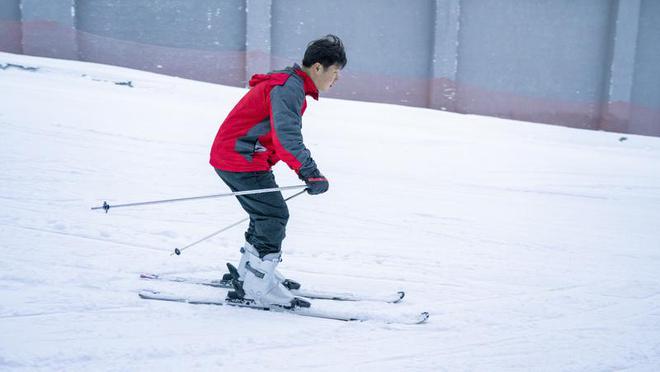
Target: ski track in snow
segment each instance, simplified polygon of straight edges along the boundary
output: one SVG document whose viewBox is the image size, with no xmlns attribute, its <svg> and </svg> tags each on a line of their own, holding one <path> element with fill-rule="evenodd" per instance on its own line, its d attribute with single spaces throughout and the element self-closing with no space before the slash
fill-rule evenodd
<svg viewBox="0 0 660 372">
<path fill-rule="evenodd" d="M 39 67 L 38 71 L 1 70 L 0 142 L 0 370 L 274 370 L 453 371 L 457 370 L 582 371 L 618 370 L 657 371 L 660 363 L 660 233 L 655 225 L 660 218 L 660 139 L 641 136 L 596 132 L 398 106 L 325 99 L 310 102 L 304 120 L 305 140 L 332 187 L 326 195 L 293 199 L 281 270 L 309 288 L 382 292 L 404 289 L 407 295 L 401 304 L 327 303 L 327 307 L 399 314 L 412 311 L 430 311 L 428 324 L 412 326 L 378 322 L 348 323 L 242 309 L 140 300 L 136 292 L 145 288 L 218 296 L 225 292 L 196 285 L 139 280 L 141 271 L 208 278 L 219 278 L 227 261 L 237 261 L 244 229 L 237 227 L 175 257 L 170 252 L 244 217 L 238 203 L 228 198 L 90 212 L 106 199 L 110 204 L 212 194 L 228 191 L 208 164 L 208 153 L 218 125 L 245 90 L 191 81 L 116 67 L 0 53 L 0 62 Z M 281 163 L 274 170 L 281 186 L 301 182 Z M 134 88 L 111 83 L 131 80 Z"/>
</svg>

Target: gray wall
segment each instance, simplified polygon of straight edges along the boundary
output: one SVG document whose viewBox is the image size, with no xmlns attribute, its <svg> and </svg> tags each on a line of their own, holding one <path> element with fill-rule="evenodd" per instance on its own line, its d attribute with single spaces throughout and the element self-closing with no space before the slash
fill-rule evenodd
<svg viewBox="0 0 660 372">
<path fill-rule="evenodd" d="M 20 1 L 18 0 L 2 0 L 0 3 L 0 51 L 6 51 L 16 53 L 22 53 L 21 43 L 22 37 L 20 24 L 21 18 L 21 12 L 19 7 Z"/>
<path fill-rule="evenodd" d="M 642 2 L 640 14 L 636 54 L 632 71 L 634 75 L 632 86 L 631 102 L 639 106 L 631 111 L 630 129 L 634 132 L 660 135 L 660 97 L 660 1 L 646 0 Z"/>
<path fill-rule="evenodd" d="M 79 32 L 78 45 L 79 58 L 86 61 L 105 62 L 189 78 L 241 86 L 245 78 L 246 9 L 244 0 L 199 0 L 191 1 L 169 0 L 151 1 L 119 0 L 85 0 L 77 3 L 76 22 Z"/>
<path fill-rule="evenodd" d="M 347 45 L 349 61 L 344 79 L 329 96 L 341 97 L 424 106 L 429 106 L 429 75 L 431 70 L 433 49 L 434 1 L 362 0 L 358 2 L 349 0 L 338 0 L 301 6 L 298 0 L 279 0 L 272 3 L 272 65 L 277 66 L 285 64 L 292 60 L 301 59 L 310 38 L 328 33 L 337 33 Z"/>
<path fill-rule="evenodd" d="M 323 1 L 265 0 L 0 0 L 0 50 L 36 55 L 113 64 L 242 87 L 252 74 L 279 68 L 300 61 L 308 40 L 333 32 L 344 39 L 350 59 L 340 82 L 327 96 L 409 105 L 572 126 L 660 136 L 660 0 L 349 0 Z"/>
<path fill-rule="evenodd" d="M 608 39 L 611 2 L 602 0 L 588 1 L 561 0 L 533 1 L 464 0 L 461 7 L 457 81 L 461 86 L 458 92 L 457 105 L 460 111 L 500 115 L 508 107 L 513 117 L 524 119 L 540 118 L 544 121 L 561 122 L 587 128 L 597 128 L 605 76 L 603 67 L 608 58 L 609 44 Z M 557 110 L 556 103 L 567 101 L 576 105 L 568 117 L 565 110 Z"/>
</svg>

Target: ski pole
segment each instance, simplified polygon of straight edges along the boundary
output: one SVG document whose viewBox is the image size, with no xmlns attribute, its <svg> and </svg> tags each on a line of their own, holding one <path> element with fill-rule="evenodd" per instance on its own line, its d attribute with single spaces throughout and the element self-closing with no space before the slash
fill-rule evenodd
<svg viewBox="0 0 660 372">
<path fill-rule="evenodd" d="M 211 238 L 231 228 L 249 220 L 249 217 L 247 217 L 215 232 L 180 249 L 176 247 L 174 251 L 170 256 L 175 254 L 180 256 L 181 252 L 191 247 Z M 303 190 L 285 199 L 287 201 L 304 193 L 307 190 Z"/>
<path fill-rule="evenodd" d="M 295 185 L 293 186 L 289 186 L 274 188 L 251 190 L 228 193 L 210 195 L 191 197 L 171 199 L 122 204 L 114 205 L 109 205 L 105 200 L 102 206 L 92 207 L 91 210 L 96 210 L 103 209 L 107 213 L 110 208 L 115 208 L 137 206 L 157 204 L 173 202 L 185 201 L 220 197 L 245 195 L 265 193 L 281 191 L 302 188 L 307 188 L 307 185 Z"/>
</svg>

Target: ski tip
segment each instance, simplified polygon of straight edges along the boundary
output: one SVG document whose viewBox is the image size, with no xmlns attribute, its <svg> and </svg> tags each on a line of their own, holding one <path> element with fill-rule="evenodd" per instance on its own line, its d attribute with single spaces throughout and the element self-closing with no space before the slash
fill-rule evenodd
<svg viewBox="0 0 660 372">
<path fill-rule="evenodd" d="M 156 274 L 142 273 L 141 275 L 140 273 L 140 278 L 145 279 L 157 279 L 158 277 L 158 275 Z"/>
<path fill-rule="evenodd" d="M 419 321 L 416 323 L 419 324 L 426 322 L 430 316 L 431 315 L 427 312 L 421 312 L 419 316 Z"/>
<path fill-rule="evenodd" d="M 138 294 L 139 297 L 145 299 L 149 299 L 154 295 L 158 295 L 159 293 L 158 291 L 147 289 L 142 289 Z"/>
<path fill-rule="evenodd" d="M 405 292 L 403 291 L 398 291 L 397 294 L 398 294 L 398 298 L 394 301 L 392 302 L 395 303 L 399 303 L 405 296 Z"/>
</svg>

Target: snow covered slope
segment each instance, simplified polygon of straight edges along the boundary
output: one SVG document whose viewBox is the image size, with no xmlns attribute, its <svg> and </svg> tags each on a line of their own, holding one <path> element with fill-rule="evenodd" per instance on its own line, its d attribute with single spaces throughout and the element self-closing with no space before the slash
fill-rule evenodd
<svg viewBox="0 0 660 372">
<path fill-rule="evenodd" d="M 145 288 L 214 293 L 212 289 L 177 283 L 153 283 L 137 278 L 142 271 L 212 278 L 221 275 L 225 262 L 237 260 L 244 228 L 238 227 L 174 257 L 171 251 L 245 217 L 234 198 L 226 198 L 98 212 L 89 211 L 95 205 L 202 195 L 228 191 L 208 164 L 208 151 L 219 124 L 245 90 L 184 80 L 121 68 L 0 53 L 0 325 L 0 370 L 294 370 L 429 371 L 454 370 L 587 371 L 616 370 L 654 371 L 660 366 L 660 139 L 580 130 L 396 106 L 325 99 L 310 102 L 304 121 L 305 139 L 321 169 L 331 182 L 330 192 L 314 197 L 306 195 L 293 199 L 282 271 L 310 287 L 381 292 L 405 288 L 407 295 L 402 304 L 339 304 L 344 306 L 389 312 L 426 310 L 432 314 L 428 324 L 408 326 L 376 322 L 348 323 L 247 310 L 140 300 L 136 293 Z M 292 172 L 280 164 L 275 170 L 280 185 L 300 184 Z"/>
</svg>

